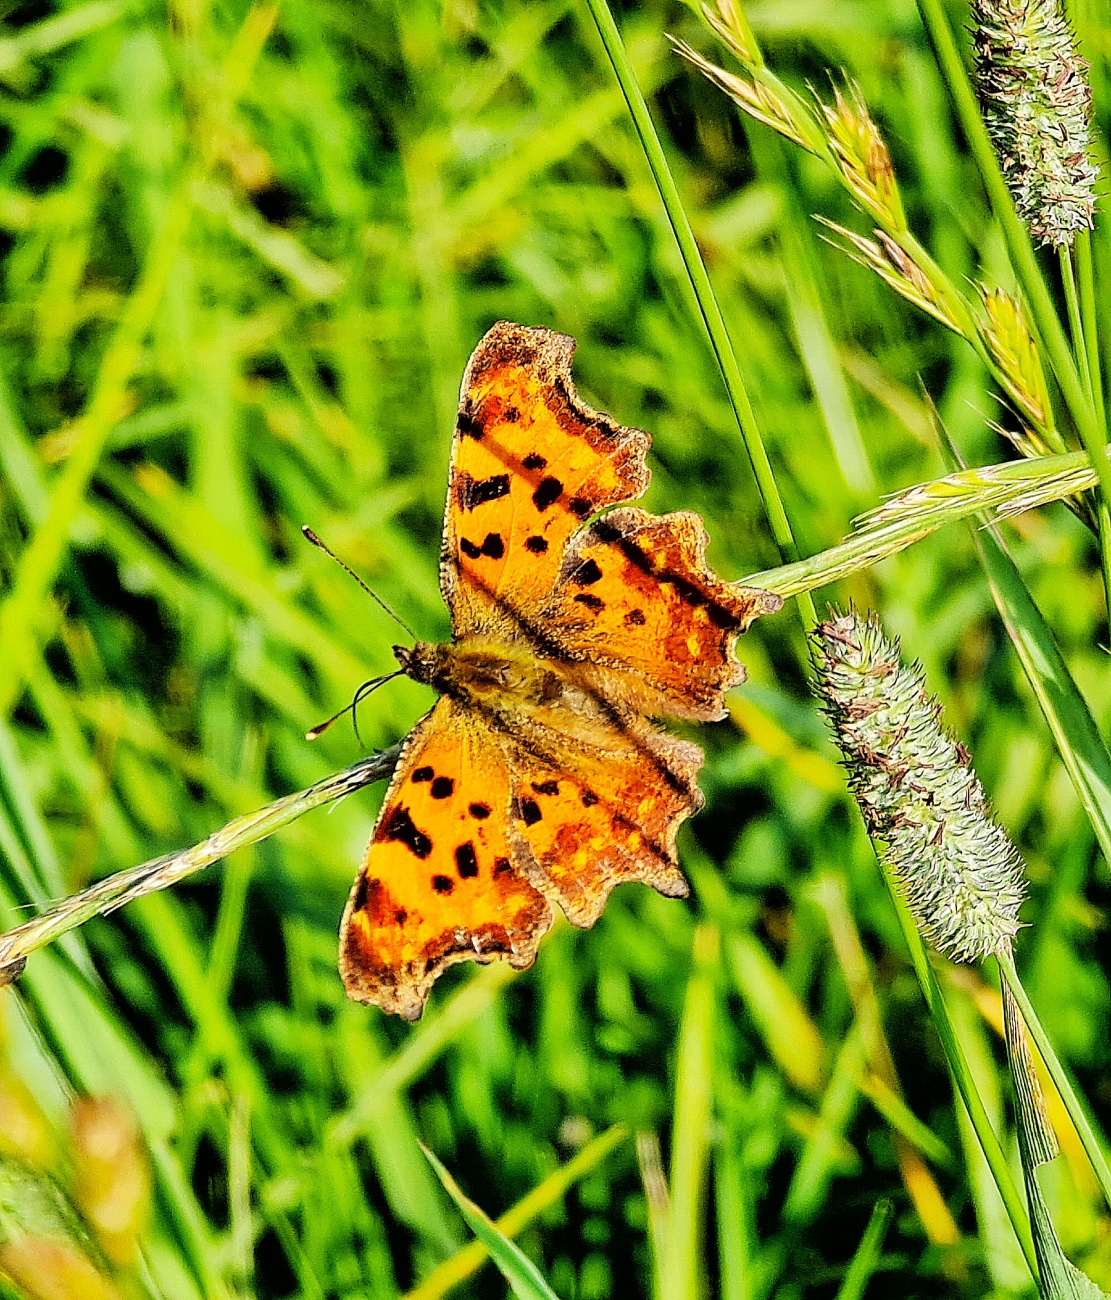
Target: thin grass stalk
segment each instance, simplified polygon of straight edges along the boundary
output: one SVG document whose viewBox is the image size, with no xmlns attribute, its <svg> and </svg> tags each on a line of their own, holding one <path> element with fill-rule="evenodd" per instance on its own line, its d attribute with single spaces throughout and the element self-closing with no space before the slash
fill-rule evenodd
<svg viewBox="0 0 1111 1300">
<path fill-rule="evenodd" d="M 743 583 L 786 597 L 803 590 L 811 590 L 847 577 L 899 552 L 948 523 L 993 509 L 999 519 L 1077 494 L 1096 485 L 1096 477 L 1086 453 L 1077 452 L 962 471 L 906 490 L 856 522 L 864 527 L 840 544 L 800 561 L 749 575 Z"/>
<path fill-rule="evenodd" d="M 1094 1128 L 1085 1103 L 1074 1087 L 1069 1074 L 1057 1055 L 1018 976 L 1012 950 L 1006 949 L 996 955 L 1000 971 L 1021 1011 L 1026 1025 L 1080 1138 L 1107 1204 L 1111 1207 L 1111 1172 L 1105 1148 Z"/>
<path fill-rule="evenodd" d="M 1019 218 L 982 119 L 979 106 L 940 0 L 918 0 L 918 8 L 933 44 L 964 133 L 972 149 L 996 217 L 1001 227 L 1015 268 L 1063 396 L 1089 453 L 1106 440 L 1105 431 L 1097 424 L 1093 408 L 1085 397 L 1076 365 L 1036 257 L 1028 231 Z M 1105 496 L 1111 497 L 1111 463 L 1100 467 L 1100 484 Z"/>
<path fill-rule="evenodd" d="M 752 467 L 774 539 L 782 555 L 789 561 L 798 560 L 799 554 L 758 423 L 745 386 L 727 328 L 660 141 L 619 32 L 606 0 L 586 0 L 587 4 L 629 108 L 636 129 L 659 192 L 716 357 Z M 812 599 L 802 590 L 797 594 L 803 621 L 809 629 L 818 620 Z"/>
<path fill-rule="evenodd" d="M 1094 391 L 1083 327 L 1075 269 L 1071 249 L 1066 245 L 1061 245 L 1058 250 L 1058 257 L 1074 354 L 1077 358 L 1082 380 L 1094 410 Z"/>
<path fill-rule="evenodd" d="M 1082 322 L 1097 420 L 1101 426 L 1106 427 L 1106 419 L 1099 336 L 1098 315 L 1096 306 L 1092 243 L 1090 231 L 1080 231 L 1077 236 L 1074 247 L 1075 251 Z"/>
<path fill-rule="evenodd" d="M 993 1177 L 1026 1262 L 1035 1281 L 1039 1278 L 1038 1263 L 1029 1221 L 1019 1191 L 977 1089 L 972 1074 L 957 1037 L 921 935 L 887 867 L 883 866 L 884 875 L 925 1001 L 938 1033 L 949 1068 Z"/>
<path fill-rule="evenodd" d="M 234 819 L 203 841 L 187 849 L 168 854 L 110 876 L 0 937 L 0 984 L 10 982 L 20 974 L 28 956 L 96 916 L 107 914 L 137 899 L 166 888 L 232 854 L 235 850 L 260 842 L 312 810 L 347 795 L 389 775 L 395 764 L 401 747 L 393 746 L 326 778 L 303 791 L 288 795 L 258 810 Z"/>
</svg>

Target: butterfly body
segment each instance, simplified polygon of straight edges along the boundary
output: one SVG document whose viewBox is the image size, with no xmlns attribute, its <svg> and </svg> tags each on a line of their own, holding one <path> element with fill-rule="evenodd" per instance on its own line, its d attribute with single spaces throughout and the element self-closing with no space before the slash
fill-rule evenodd
<svg viewBox="0 0 1111 1300">
<path fill-rule="evenodd" d="M 622 504 L 645 490 L 647 436 L 583 405 L 570 382 L 571 338 L 501 322 L 479 343 L 464 375 L 445 520 L 440 582 L 452 616 L 453 641 L 394 648 L 403 672 L 439 692 L 440 698 L 406 741 L 341 927 L 340 966 L 349 995 L 414 1020 L 439 972 L 456 961 L 505 959 L 518 969 L 530 965 L 556 905 L 577 925 L 593 924 L 615 884 L 640 879 L 670 897 L 687 894 L 674 849 L 678 826 L 703 803 L 695 781 L 702 756 L 697 747 L 660 731 L 652 719 L 668 716 L 704 720 L 724 717 L 724 692 L 744 678 L 732 641 L 755 617 L 780 607 L 778 597 L 722 582 L 705 565 L 706 532 L 696 515 L 681 512 L 658 517 Z"/>
<path fill-rule="evenodd" d="M 478 707 L 499 705 L 508 709 L 549 701 L 560 696 L 562 689 L 557 673 L 544 665 L 527 643 L 507 641 L 485 636 L 470 636 L 460 641 L 436 644 L 418 642 L 413 648 L 395 647 L 395 655 L 407 676 L 463 703 Z"/>
</svg>

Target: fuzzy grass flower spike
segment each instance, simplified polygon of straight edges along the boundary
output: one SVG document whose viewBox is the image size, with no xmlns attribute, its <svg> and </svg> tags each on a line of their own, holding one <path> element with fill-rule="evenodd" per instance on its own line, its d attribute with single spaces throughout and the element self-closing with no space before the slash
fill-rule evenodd
<svg viewBox="0 0 1111 1300">
<path fill-rule="evenodd" d="M 835 612 L 815 631 L 816 688 L 847 770 L 849 786 L 862 811 L 869 833 L 883 844 L 883 858 L 925 939 L 944 955 L 959 961 L 972 962 L 1007 948 L 1020 926 L 1018 913 L 1025 896 L 1021 859 L 1002 828 L 993 820 L 986 797 L 963 746 L 943 727 L 941 704 L 926 692 L 921 665 L 903 666 L 897 641 L 886 638 L 876 618 Z"/>
<path fill-rule="evenodd" d="M 1071 245 L 1077 231 L 1092 228 L 1095 185 L 1098 173 L 1091 159 L 1091 92 L 1087 77 L 1087 63 L 1080 56 L 1061 0 L 972 0 L 972 28 L 976 82 L 985 124 L 1020 216 L 1037 242 L 1058 247 Z"/>
</svg>

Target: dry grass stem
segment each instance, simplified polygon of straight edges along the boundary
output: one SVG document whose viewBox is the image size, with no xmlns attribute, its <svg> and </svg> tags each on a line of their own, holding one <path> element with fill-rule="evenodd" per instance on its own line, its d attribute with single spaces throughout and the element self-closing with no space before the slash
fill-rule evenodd
<svg viewBox="0 0 1111 1300">
<path fill-rule="evenodd" d="M 259 842 L 308 812 L 389 776 L 396 762 L 400 746 L 393 746 L 294 794 L 288 795 L 261 809 L 234 819 L 199 844 L 111 875 L 0 937 L 0 986 L 20 976 L 29 955 L 94 917 L 107 914 L 137 899 L 167 887 L 219 861 L 240 848 Z"/>
</svg>

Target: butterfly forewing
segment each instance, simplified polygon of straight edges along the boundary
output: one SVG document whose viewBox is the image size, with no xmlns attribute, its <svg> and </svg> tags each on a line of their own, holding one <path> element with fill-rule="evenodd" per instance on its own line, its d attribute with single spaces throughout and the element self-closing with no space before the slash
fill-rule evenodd
<svg viewBox="0 0 1111 1300">
<path fill-rule="evenodd" d="M 510 782 L 502 749 L 477 718 L 444 697 L 411 733 L 391 782 L 360 874 L 350 896 L 340 932 L 340 967 L 349 995 L 412 1019 L 419 1017 L 429 988 L 444 968 L 458 961 L 504 958 L 520 969 L 529 965 L 552 917 L 548 903 L 516 870 L 508 829 Z"/>
<path fill-rule="evenodd" d="M 607 506 L 636 498 L 649 482 L 645 459 L 649 436 L 590 409 L 577 398 L 569 372 L 575 341 L 565 335 L 501 322 L 492 328 L 477 347 L 465 374 L 454 441 L 442 551 L 441 578 L 456 637 L 477 633 L 543 639 L 535 616 L 553 589 L 568 540 L 585 519 Z"/>
</svg>

